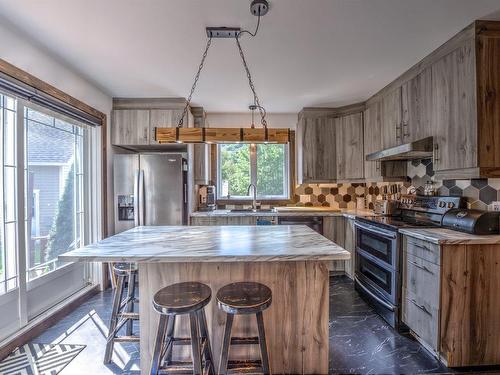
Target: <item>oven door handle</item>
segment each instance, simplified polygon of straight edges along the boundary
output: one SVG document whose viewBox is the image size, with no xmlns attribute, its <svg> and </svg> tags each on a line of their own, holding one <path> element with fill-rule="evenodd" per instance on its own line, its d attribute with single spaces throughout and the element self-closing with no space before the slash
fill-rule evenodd
<svg viewBox="0 0 500 375">
<path fill-rule="evenodd" d="M 355 280 L 358 284 L 363 290 L 363 291 L 369 295 L 378 302 L 382 305 L 387 309 L 393 312 L 395 311 L 395 307 L 383 300 L 379 297 L 376 295 L 365 286 L 362 283 L 357 276 L 355 276 Z"/>
<path fill-rule="evenodd" d="M 355 226 L 360 229 L 374 234 L 381 235 L 388 238 L 392 239 L 396 239 L 397 235 L 398 234 L 381 228 L 369 225 L 362 224 L 358 222 L 354 222 Z"/>
</svg>

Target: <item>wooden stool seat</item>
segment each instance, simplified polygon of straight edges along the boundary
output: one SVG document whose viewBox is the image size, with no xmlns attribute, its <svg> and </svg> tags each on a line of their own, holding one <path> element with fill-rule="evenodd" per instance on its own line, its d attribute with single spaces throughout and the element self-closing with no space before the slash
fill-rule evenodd
<svg viewBox="0 0 500 375">
<path fill-rule="evenodd" d="M 238 282 L 229 284 L 221 288 L 217 293 L 217 299 L 218 307 L 227 313 L 234 314 L 253 314 L 266 309 L 271 305 L 272 299 L 272 293 L 269 287 L 260 283 L 252 282 Z"/>
<path fill-rule="evenodd" d="M 270 372 L 263 317 L 263 310 L 267 309 L 271 304 L 272 300 L 272 292 L 270 288 L 265 285 L 254 282 L 239 282 L 229 284 L 221 288 L 217 293 L 217 303 L 219 308 L 226 312 L 226 319 L 219 366 L 219 374 L 236 373 L 253 373 L 260 372 L 264 374 L 269 374 Z M 241 314 L 255 314 L 257 323 L 258 333 L 258 337 L 232 337 L 231 334 L 234 316 Z M 255 360 L 233 361 L 229 360 L 230 345 L 254 345 L 256 344 L 260 346 L 260 360 Z"/>
<path fill-rule="evenodd" d="M 185 282 L 181 283 L 173 284 L 159 290 L 153 297 L 153 305 L 156 311 L 161 314 L 175 314 L 177 315 L 184 314 L 196 311 L 207 305 L 211 299 L 211 289 L 205 284 L 197 282 Z"/>
<path fill-rule="evenodd" d="M 113 272 L 118 276 L 124 275 L 128 275 L 131 273 L 137 273 L 138 269 L 137 264 L 135 263 L 129 263 L 121 262 L 119 263 L 114 263 L 113 266 Z"/>
<path fill-rule="evenodd" d="M 151 365 L 150 374 L 154 375 L 168 373 L 191 373 L 195 375 L 208 374 L 215 374 L 209 335 L 204 308 L 211 300 L 211 289 L 207 285 L 197 282 L 184 282 L 170 285 L 159 290 L 153 297 L 153 307 L 160 315 Z M 190 338 L 174 337 L 176 317 L 184 314 L 189 314 Z M 174 345 L 191 345 L 192 362 L 172 361 Z"/>
</svg>

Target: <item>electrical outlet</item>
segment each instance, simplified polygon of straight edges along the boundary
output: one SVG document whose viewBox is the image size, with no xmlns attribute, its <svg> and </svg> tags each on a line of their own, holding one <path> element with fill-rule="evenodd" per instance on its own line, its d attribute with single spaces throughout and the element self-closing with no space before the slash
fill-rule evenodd
<svg viewBox="0 0 500 375">
<path fill-rule="evenodd" d="M 492 211 L 500 211 L 500 201 L 494 201 L 489 205 L 489 209 Z"/>
</svg>

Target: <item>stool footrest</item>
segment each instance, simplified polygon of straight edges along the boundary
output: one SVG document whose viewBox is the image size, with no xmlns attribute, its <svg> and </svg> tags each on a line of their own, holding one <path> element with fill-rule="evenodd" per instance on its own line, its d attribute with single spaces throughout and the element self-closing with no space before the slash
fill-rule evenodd
<svg viewBox="0 0 500 375">
<path fill-rule="evenodd" d="M 122 336 L 113 338 L 114 341 L 117 342 L 139 342 L 141 337 L 132 335 L 133 336 Z"/>
<path fill-rule="evenodd" d="M 124 319 L 139 320 L 139 313 L 129 312 L 121 312 L 120 314 L 119 312 L 119 316 Z"/>
<path fill-rule="evenodd" d="M 231 337 L 231 345 L 252 345 L 259 344 L 259 338 L 256 336 L 252 337 Z"/>
<path fill-rule="evenodd" d="M 171 361 L 167 366 L 163 367 L 159 370 L 158 374 L 166 374 L 193 375 L 193 369 L 192 362 L 188 361 Z M 205 366 L 203 373 L 208 375 L 209 371 L 209 367 Z"/>
<path fill-rule="evenodd" d="M 262 364 L 260 360 L 247 360 L 243 361 L 233 360 L 229 360 L 227 368 L 228 373 L 249 373 L 262 372 Z"/>
</svg>

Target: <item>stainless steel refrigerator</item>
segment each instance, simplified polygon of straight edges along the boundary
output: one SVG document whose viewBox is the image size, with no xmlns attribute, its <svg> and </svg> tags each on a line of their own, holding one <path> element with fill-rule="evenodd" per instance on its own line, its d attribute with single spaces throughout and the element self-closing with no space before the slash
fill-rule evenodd
<svg viewBox="0 0 500 375">
<path fill-rule="evenodd" d="M 114 199 L 115 221 L 115 234 L 136 226 L 147 225 L 187 225 L 187 164 L 185 155 L 178 153 L 142 153 L 138 154 L 114 154 Z"/>
</svg>

